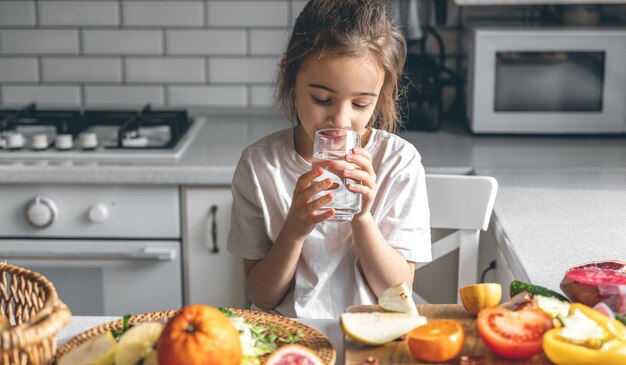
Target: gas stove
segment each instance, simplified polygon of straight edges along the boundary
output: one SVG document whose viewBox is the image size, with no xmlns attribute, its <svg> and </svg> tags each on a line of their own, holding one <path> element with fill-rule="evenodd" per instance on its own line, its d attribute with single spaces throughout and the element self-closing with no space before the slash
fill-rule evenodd
<svg viewBox="0 0 626 365">
<path fill-rule="evenodd" d="M 191 119 L 185 110 L 154 110 L 148 105 L 139 110 L 37 110 L 35 103 L 21 109 L 0 110 L 0 160 L 101 160 L 122 160 L 126 159 L 139 160 L 174 161 L 179 159 L 200 127 L 198 122 Z"/>
</svg>

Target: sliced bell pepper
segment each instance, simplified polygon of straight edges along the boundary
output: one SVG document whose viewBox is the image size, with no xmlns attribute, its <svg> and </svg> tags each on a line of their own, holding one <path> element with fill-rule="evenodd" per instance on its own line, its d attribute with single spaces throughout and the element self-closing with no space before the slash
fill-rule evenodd
<svg viewBox="0 0 626 365">
<path fill-rule="evenodd" d="M 594 321 L 606 331 L 608 335 L 605 342 L 598 348 L 592 348 L 569 341 L 562 336 L 563 328 L 557 328 L 547 331 L 543 337 L 543 350 L 547 357 L 553 362 L 558 365 L 594 365 L 598 364 L 609 365 L 621 365 L 626 364 L 626 326 L 617 320 L 612 319 L 597 311 L 587 306 L 580 303 L 573 303 L 570 309 L 570 316 L 576 309 L 584 315 Z"/>
</svg>

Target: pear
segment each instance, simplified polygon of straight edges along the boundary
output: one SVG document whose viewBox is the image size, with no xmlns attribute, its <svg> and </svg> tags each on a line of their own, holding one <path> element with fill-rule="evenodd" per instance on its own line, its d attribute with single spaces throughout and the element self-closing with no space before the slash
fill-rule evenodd
<svg viewBox="0 0 626 365">
<path fill-rule="evenodd" d="M 148 357 L 153 357 L 155 352 L 155 346 L 164 326 L 161 322 L 144 322 L 129 329 L 121 336 L 115 356 L 115 365 L 134 365 L 144 360 Z"/>
<path fill-rule="evenodd" d="M 379 306 L 386 312 L 408 313 L 416 316 L 419 315 L 415 303 L 412 298 L 412 291 L 404 281 L 400 284 L 386 289 L 382 294 L 378 301 Z"/>
<path fill-rule="evenodd" d="M 59 359 L 58 365 L 113 365 L 117 343 L 112 333 L 110 331 L 91 338 L 80 345 Z"/>
<path fill-rule="evenodd" d="M 405 313 L 378 313 L 380 312 L 366 313 L 360 312 L 358 313 L 343 313 L 340 317 L 340 321 L 342 329 L 347 336 L 363 344 L 375 346 L 382 345 L 405 335 L 415 328 L 427 323 L 426 317 Z"/>
</svg>

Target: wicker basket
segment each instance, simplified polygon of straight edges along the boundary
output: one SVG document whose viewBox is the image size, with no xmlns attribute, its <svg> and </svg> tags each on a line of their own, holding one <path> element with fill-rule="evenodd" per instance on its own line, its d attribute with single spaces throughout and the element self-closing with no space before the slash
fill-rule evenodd
<svg viewBox="0 0 626 365">
<path fill-rule="evenodd" d="M 61 302 L 52 283 L 42 275 L 20 267 L 0 262 L 0 315 L 8 319 L 12 326 L 7 330 L 0 332 L 0 365 L 46 365 L 53 364 L 56 352 L 56 334 L 71 319 L 71 314 L 66 305 Z"/>
</svg>

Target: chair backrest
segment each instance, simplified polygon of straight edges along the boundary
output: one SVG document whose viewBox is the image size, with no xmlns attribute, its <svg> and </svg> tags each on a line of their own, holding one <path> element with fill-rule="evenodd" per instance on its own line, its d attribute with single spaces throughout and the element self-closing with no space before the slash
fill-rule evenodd
<svg viewBox="0 0 626 365">
<path fill-rule="evenodd" d="M 487 230 L 494 205 L 498 186 L 496 179 L 488 176 L 426 174 L 426 185 L 431 218 L 431 228 L 453 230 L 455 232 L 438 239 L 434 240 L 432 246 L 432 256 L 434 261 L 457 249 L 459 250 L 457 281 L 457 302 L 461 302 L 458 293 L 458 288 L 477 282 L 479 237 L 480 230 Z M 429 303 L 420 294 L 414 291 L 413 296 L 414 300 L 419 303 Z M 416 270 L 431 263 L 415 263 Z"/>
<path fill-rule="evenodd" d="M 426 174 L 426 182 L 431 218 L 431 227 L 447 229 L 477 229 L 486 230 L 488 225 L 495 201 L 498 184 L 495 178 L 487 176 Z"/>
</svg>

